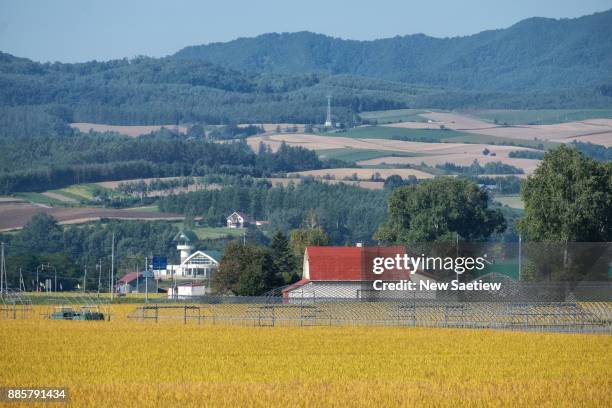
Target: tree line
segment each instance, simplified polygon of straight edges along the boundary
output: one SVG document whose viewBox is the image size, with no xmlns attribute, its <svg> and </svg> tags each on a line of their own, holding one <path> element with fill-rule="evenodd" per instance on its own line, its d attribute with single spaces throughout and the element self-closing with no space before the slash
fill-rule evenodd
<svg viewBox="0 0 612 408">
<path fill-rule="evenodd" d="M 286 187 L 280 185 L 274 186 L 268 181 L 254 181 L 249 185 L 231 185 L 220 188 L 179 194 L 161 198 L 158 205 L 161 211 L 186 214 L 192 217 L 201 216 L 209 226 L 221 226 L 225 224 L 226 217 L 234 211 L 242 211 L 255 220 L 269 220 L 269 230 L 287 233 L 291 230 L 302 226 L 309 215 L 314 212 L 317 218 L 317 225 L 321 226 L 331 238 L 331 242 L 338 244 L 352 244 L 356 242 L 371 242 L 372 236 L 378 225 L 385 218 L 387 190 L 367 190 L 343 184 L 331 185 L 304 178 L 299 185 L 290 184 Z"/>
<path fill-rule="evenodd" d="M 139 178 L 182 176 L 201 176 L 212 173 L 261 176 L 285 172 L 318 169 L 326 166 L 319 159 L 315 152 L 301 147 L 293 147 L 283 144 L 276 153 L 262 147 L 258 156 L 244 142 L 216 143 L 202 139 L 186 139 L 165 129 L 150 135 L 137 138 L 93 133 L 72 135 L 54 138 L 43 137 L 11 140 L 0 138 L 0 194 L 29 191 L 41 191 L 80 183 Z"/>
</svg>

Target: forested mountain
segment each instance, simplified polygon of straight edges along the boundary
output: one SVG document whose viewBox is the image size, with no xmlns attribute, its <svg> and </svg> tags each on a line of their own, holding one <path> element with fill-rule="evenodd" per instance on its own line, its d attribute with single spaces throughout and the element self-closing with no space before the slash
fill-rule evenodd
<svg viewBox="0 0 612 408">
<path fill-rule="evenodd" d="M 407 107 L 452 109 L 465 108 L 599 108 L 612 106 L 612 10 L 575 19 L 557 20 L 538 18 L 528 19 L 506 29 L 487 31 L 472 36 L 441 39 L 416 35 L 369 41 L 343 40 L 306 32 L 262 35 L 233 41 L 185 48 L 173 56 L 162 58 L 141 57 L 103 62 L 68 63 L 39 63 L 0 52 L 0 136 L 29 136 L 36 133 L 61 134 L 67 122 L 91 122 L 113 124 L 151 124 L 206 123 L 210 124 L 279 122 L 320 123 L 324 120 L 326 95 L 333 94 L 335 120 L 349 125 L 359 122 L 359 112 Z"/>
<path fill-rule="evenodd" d="M 187 47 L 174 55 L 176 59 L 191 60 L 196 58 L 247 71 L 286 74 L 313 72 L 357 75 L 416 84 L 450 87 L 467 90 L 524 91 L 535 88 L 541 89 L 585 87 L 594 87 L 612 83 L 612 10 L 574 19 L 529 18 L 506 29 L 485 31 L 471 36 L 448 38 L 435 38 L 420 34 L 369 41 L 343 40 L 309 32 L 266 34 L 253 38 L 243 38 L 228 42 Z"/>
<path fill-rule="evenodd" d="M 407 106 L 414 102 L 414 95 L 425 91 L 407 85 L 375 79 L 317 74 L 275 75 L 244 73 L 199 60 L 188 61 L 165 58 L 159 59 L 143 57 L 105 62 L 91 62 L 74 64 L 48 63 L 42 64 L 0 52 L 0 127 L 9 126 L 13 129 L 2 133 L 25 133 L 37 124 L 58 117 L 64 122 L 91 122 L 113 124 L 145 124 L 204 123 L 214 124 L 229 123 L 295 122 L 302 123 L 323 121 L 327 93 L 334 93 L 336 104 L 335 114 L 344 121 L 352 120 L 353 114 L 363 110 L 389 109 Z"/>
</svg>

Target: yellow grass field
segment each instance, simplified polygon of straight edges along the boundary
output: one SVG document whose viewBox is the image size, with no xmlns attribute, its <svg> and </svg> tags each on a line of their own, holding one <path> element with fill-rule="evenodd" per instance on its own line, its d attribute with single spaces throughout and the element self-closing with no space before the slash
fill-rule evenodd
<svg viewBox="0 0 612 408">
<path fill-rule="evenodd" d="M 157 131 L 164 127 L 168 129 L 175 129 L 176 125 L 111 125 L 91 123 L 71 123 L 70 126 L 77 129 L 82 132 L 86 133 L 91 130 L 99 132 L 115 132 L 127 135 L 133 137 L 135 137 Z M 186 133 L 188 129 L 184 126 L 179 126 L 178 129 L 180 133 Z"/>
<path fill-rule="evenodd" d="M 168 321 L 161 323 L 131 321 L 124 317 L 135 305 L 113 306 L 113 319 L 109 322 L 26 320 L 0 320 L 0 386 L 67 386 L 70 392 L 71 406 L 88 407 L 178 406 L 183 407 L 218 406 L 238 407 L 303 406 L 323 407 L 458 406 L 610 406 L 612 402 L 612 336 L 598 335 L 508 332 L 487 330 L 355 327 L 284 327 L 262 328 L 182 324 Z"/>
<path fill-rule="evenodd" d="M 441 124 L 451 129 L 467 131 L 473 133 L 488 135 L 497 137 L 528 140 L 540 139 L 565 143 L 575 140 L 585 142 L 597 143 L 608 146 L 612 146 L 612 119 L 591 119 L 580 121 L 546 125 L 524 125 L 508 127 L 498 126 L 480 119 L 456 112 L 429 112 L 421 115 L 439 125 Z"/>
<path fill-rule="evenodd" d="M 417 165 L 423 162 L 431 166 L 448 162 L 463 165 L 469 165 L 476 159 L 482 164 L 489 162 L 501 162 L 521 168 L 528 174 L 534 171 L 541 160 L 534 160 L 508 157 L 511 151 L 530 151 L 534 150 L 525 147 L 493 145 L 489 144 L 443 143 L 418 142 L 380 139 L 358 139 L 339 136 L 328 136 L 304 134 L 284 134 L 268 136 L 254 136 L 247 139 L 247 143 L 256 150 L 262 141 L 274 151 L 284 142 L 292 146 L 299 146 L 321 152 L 330 149 L 356 149 L 386 151 L 390 152 L 389 156 L 369 160 L 359 161 L 358 165 L 397 164 L 413 164 Z M 420 154 L 414 157 L 392 156 L 391 154 L 396 152 L 413 153 Z M 496 156 L 486 156 L 482 153 L 486 148 Z"/>
<path fill-rule="evenodd" d="M 334 168 L 332 169 L 326 169 L 303 171 L 301 172 L 287 173 L 291 176 L 335 177 L 335 179 L 339 180 L 356 175 L 358 180 L 369 180 L 376 174 L 377 174 L 384 179 L 392 175 L 399 175 L 403 178 L 406 178 L 412 175 L 419 179 L 427 179 L 435 177 L 428 173 L 414 169 L 399 169 L 377 168 L 369 168 L 365 169 L 361 168 Z"/>
</svg>

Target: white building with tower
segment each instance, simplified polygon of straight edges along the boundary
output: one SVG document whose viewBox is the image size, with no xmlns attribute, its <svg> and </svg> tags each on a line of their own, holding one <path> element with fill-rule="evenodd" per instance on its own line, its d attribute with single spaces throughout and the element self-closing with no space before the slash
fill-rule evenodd
<svg viewBox="0 0 612 408">
<path fill-rule="evenodd" d="M 180 264 L 168 264 L 165 269 L 155 270 L 155 277 L 161 280 L 169 280 L 198 282 L 200 286 L 205 286 L 206 292 L 210 292 L 210 283 L 213 276 L 218 267 L 221 256 L 220 252 L 212 250 L 205 251 L 201 250 L 194 251 L 194 245 L 198 240 L 197 236 L 192 231 L 186 230 L 182 230 L 173 239 L 177 244 L 177 249 L 180 253 Z"/>
</svg>

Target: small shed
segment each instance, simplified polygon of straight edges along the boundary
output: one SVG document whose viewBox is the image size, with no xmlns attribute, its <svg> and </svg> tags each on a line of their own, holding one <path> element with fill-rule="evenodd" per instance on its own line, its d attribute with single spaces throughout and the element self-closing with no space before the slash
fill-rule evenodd
<svg viewBox="0 0 612 408">
<path fill-rule="evenodd" d="M 173 288 L 168 288 L 168 298 L 175 299 L 186 299 L 203 296 L 207 293 L 207 289 L 206 285 L 201 284 L 197 283 L 190 283 L 186 284 L 182 284 L 178 285 Z"/>
</svg>

